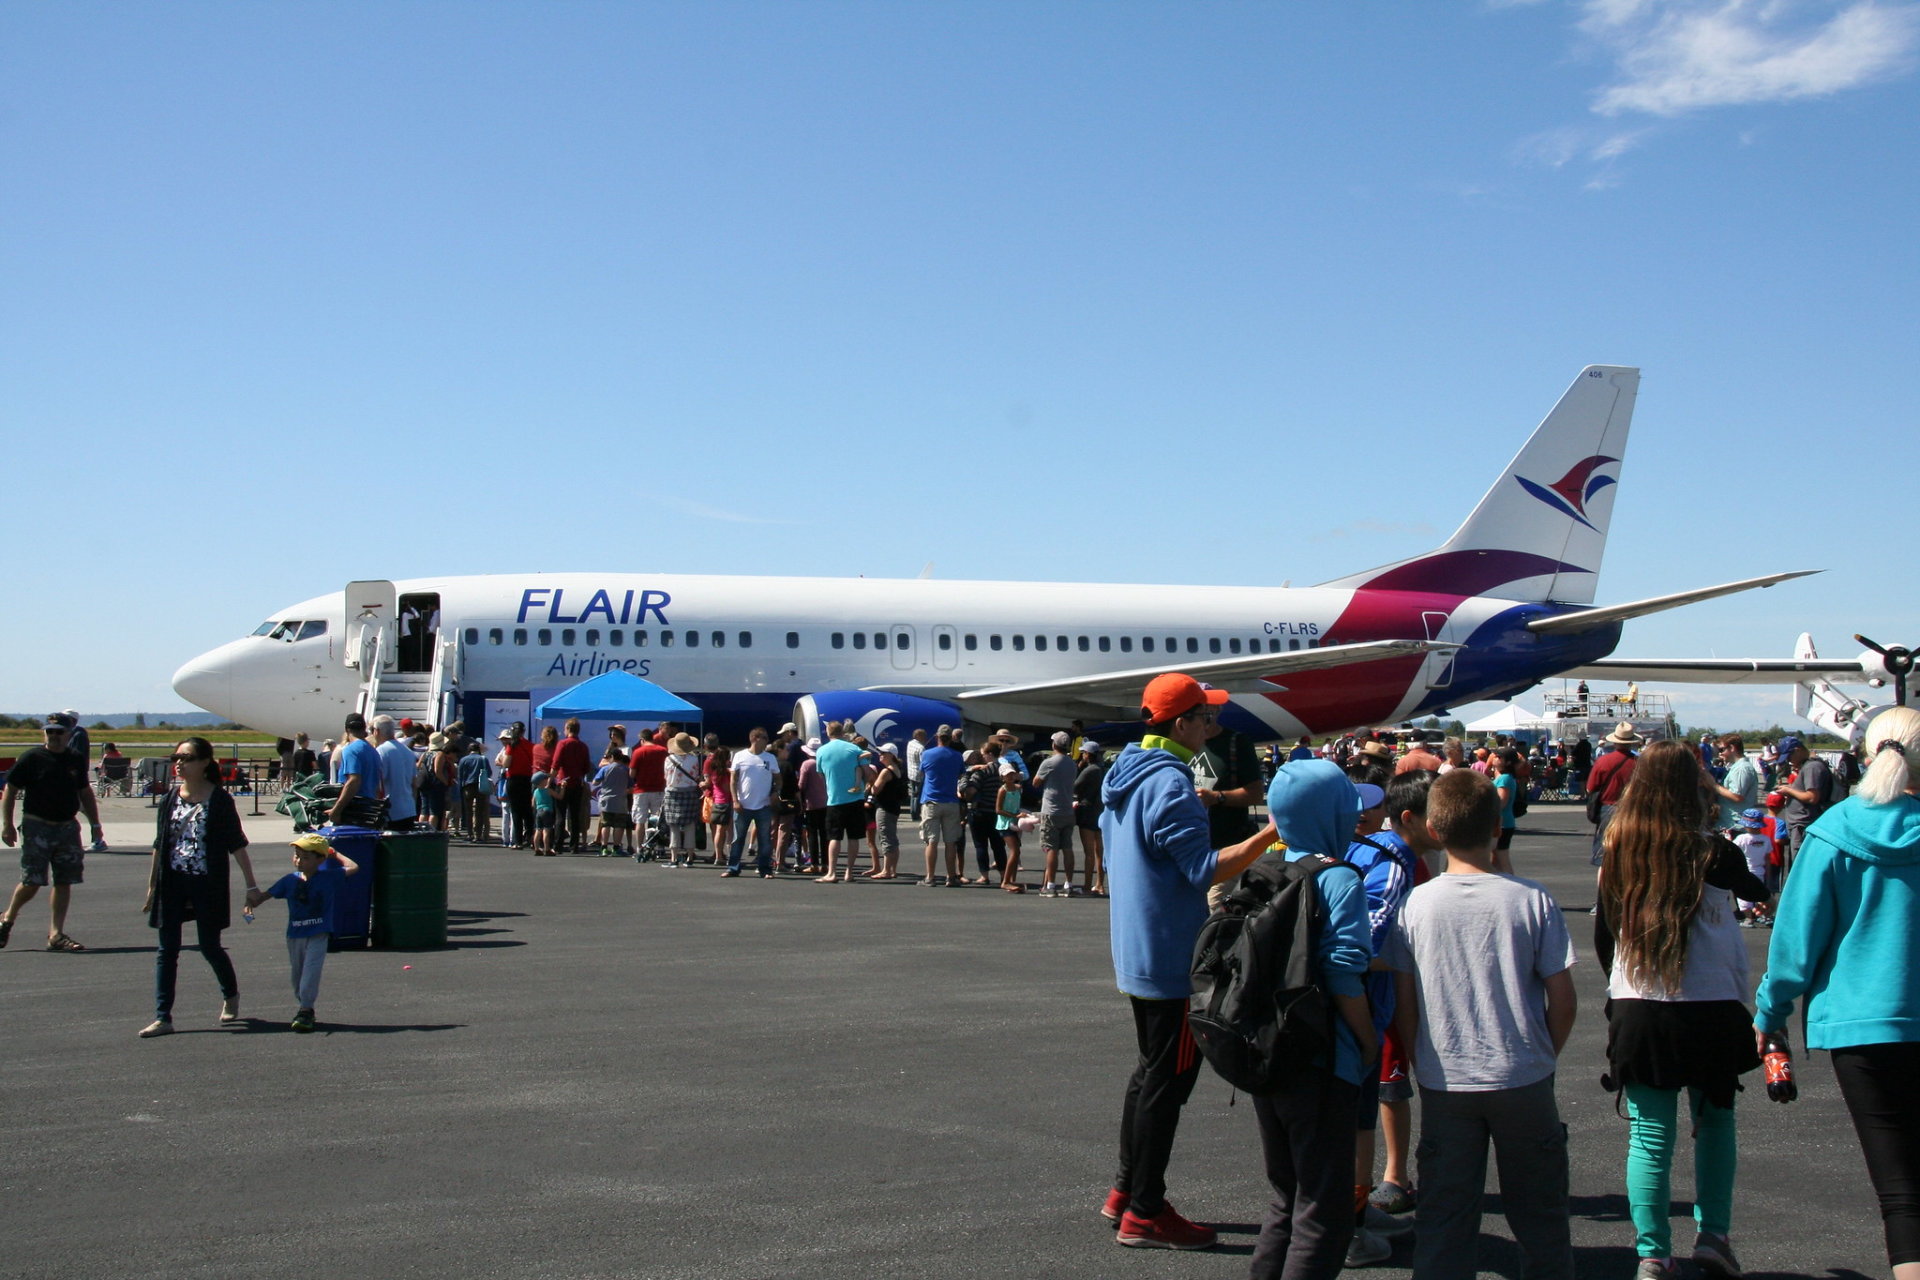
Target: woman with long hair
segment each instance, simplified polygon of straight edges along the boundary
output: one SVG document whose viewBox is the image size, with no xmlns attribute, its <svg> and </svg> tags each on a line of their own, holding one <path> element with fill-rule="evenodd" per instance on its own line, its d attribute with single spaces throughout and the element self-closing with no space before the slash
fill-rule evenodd
<svg viewBox="0 0 1920 1280">
<path fill-rule="evenodd" d="M 1662 740 L 1644 751 L 1605 833 L 1596 922 L 1596 951 L 1609 973 L 1609 1086 L 1624 1092 L 1629 1124 L 1626 1183 L 1641 1278 L 1676 1277 L 1669 1218 L 1669 1186 L 1681 1094 L 1685 1091 L 1693 1134 L 1698 1238 L 1691 1260 L 1714 1275 L 1740 1275 L 1729 1238 L 1737 1157 L 1733 1106 L 1741 1075 L 1759 1066 L 1745 1003 L 1749 966 L 1734 899 L 1767 897 L 1736 846 L 1706 830 L 1708 811 L 1702 802 L 1700 757 L 1685 743 Z"/>
<path fill-rule="evenodd" d="M 211 742 L 196 736 L 178 743 L 171 760 L 176 782 L 159 807 L 145 909 L 149 925 L 159 931 L 155 962 L 155 1018 L 139 1034 L 144 1039 L 171 1033 L 178 961 L 184 924 L 194 923 L 199 950 L 213 972 L 222 995 L 219 1025 L 240 1023 L 237 979 L 233 965 L 220 940 L 231 919 L 229 859 L 239 864 L 247 890 L 258 888 L 235 802 L 221 785 Z"/>
<path fill-rule="evenodd" d="M 1488 775 L 1494 784 L 1501 803 L 1499 836 L 1495 848 L 1494 867 L 1499 873 L 1512 875 L 1513 871 L 1509 850 L 1517 827 L 1516 800 L 1520 793 L 1520 754 L 1510 746 L 1501 746 L 1494 750 L 1488 760 Z"/>
<path fill-rule="evenodd" d="M 703 769 L 703 808 L 709 828 L 709 839 L 715 867 L 723 864 L 731 841 L 733 796 L 731 767 L 733 753 L 721 743 L 718 734 L 708 733 L 704 742 L 706 757 Z"/>
<path fill-rule="evenodd" d="M 1809 827 L 1780 897 L 1765 973 L 1756 994 L 1755 1045 L 1786 1049 L 1788 1019 L 1796 1002 L 1804 998 L 1807 1047 L 1828 1050 L 1880 1203 L 1888 1252 L 1895 1280 L 1920 1280 L 1920 1077 L 1920 785 L 1920 711 L 1902 707 L 1883 711 L 1868 724 L 1863 740 L 1869 763 L 1854 795 L 1831 808 Z"/>
</svg>

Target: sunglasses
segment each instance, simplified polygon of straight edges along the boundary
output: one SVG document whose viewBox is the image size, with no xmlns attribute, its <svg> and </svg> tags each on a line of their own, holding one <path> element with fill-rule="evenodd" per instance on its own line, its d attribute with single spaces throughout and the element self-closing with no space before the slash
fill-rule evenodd
<svg viewBox="0 0 1920 1280">
<path fill-rule="evenodd" d="M 171 761 L 176 764 L 190 762 L 206 758 L 191 754 L 175 754 L 171 756 Z"/>
</svg>

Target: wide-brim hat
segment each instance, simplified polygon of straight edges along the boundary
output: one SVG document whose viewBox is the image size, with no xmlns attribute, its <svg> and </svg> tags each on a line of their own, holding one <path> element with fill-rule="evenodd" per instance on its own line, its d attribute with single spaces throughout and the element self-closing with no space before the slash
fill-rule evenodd
<svg viewBox="0 0 1920 1280">
<path fill-rule="evenodd" d="M 1634 746 L 1643 745 L 1645 740 L 1635 731 L 1631 725 L 1623 722 L 1618 725 L 1603 741 L 1617 745 Z"/>
<path fill-rule="evenodd" d="M 1390 761 L 1395 757 L 1392 749 L 1384 743 L 1377 740 L 1369 740 L 1360 746 L 1358 750 L 1360 754 Z"/>
</svg>

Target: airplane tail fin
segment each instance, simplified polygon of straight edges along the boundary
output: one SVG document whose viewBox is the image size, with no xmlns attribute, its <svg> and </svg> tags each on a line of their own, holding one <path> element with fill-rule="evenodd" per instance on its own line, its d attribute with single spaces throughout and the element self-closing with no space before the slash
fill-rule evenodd
<svg viewBox="0 0 1920 1280">
<path fill-rule="evenodd" d="M 1435 551 L 1323 584 L 1332 587 L 1392 589 L 1576 604 L 1593 603 L 1620 469 L 1639 381 L 1638 368 L 1594 364 L 1583 370 L 1453 536 Z"/>
<path fill-rule="evenodd" d="M 1868 703 L 1844 693 L 1823 677 L 1815 675 L 1794 685 L 1793 710 L 1795 715 L 1834 735 L 1857 745 L 1863 735 L 1872 710 Z M 1795 658 L 1802 661 L 1817 659 L 1818 655 L 1811 634 L 1802 632 L 1796 644 Z"/>
</svg>

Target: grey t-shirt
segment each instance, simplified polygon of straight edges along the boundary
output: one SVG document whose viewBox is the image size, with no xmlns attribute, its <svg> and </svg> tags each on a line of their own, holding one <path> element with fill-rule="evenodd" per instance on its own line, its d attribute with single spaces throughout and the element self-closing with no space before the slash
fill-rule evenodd
<svg viewBox="0 0 1920 1280">
<path fill-rule="evenodd" d="M 1832 770 L 1820 757 L 1810 756 L 1799 768 L 1792 786 L 1797 790 L 1809 791 L 1816 796 L 1816 803 L 1810 804 L 1789 796 L 1783 816 L 1790 825 L 1800 826 L 1809 825 L 1824 812 L 1831 785 Z"/>
<path fill-rule="evenodd" d="M 1076 766 L 1072 757 L 1054 751 L 1038 767 L 1034 779 L 1041 792 L 1041 815 L 1070 819 L 1073 814 L 1073 786 L 1076 776 Z"/>
<path fill-rule="evenodd" d="M 1513 876 L 1443 874 L 1412 890 L 1383 952 L 1392 968 L 1416 975 L 1420 1020 L 1416 1049 L 1416 1076 L 1421 1087 L 1442 1091 L 1474 1092 L 1521 1087 L 1542 1080 L 1555 1070 L 1555 1055 L 1546 1020 L 1544 980 L 1570 967 L 1577 957 L 1559 908 L 1542 885 Z"/>
</svg>

